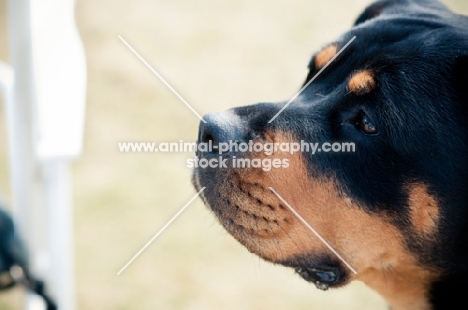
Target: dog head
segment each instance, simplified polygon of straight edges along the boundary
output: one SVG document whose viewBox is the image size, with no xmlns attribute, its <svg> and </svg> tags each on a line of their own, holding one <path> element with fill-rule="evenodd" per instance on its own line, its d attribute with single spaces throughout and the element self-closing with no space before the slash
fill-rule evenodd
<svg viewBox="0 0 468 310">
<path fill-rule="evenodd" d="M 444 280 L 467 271 L 468 203 L 468 52 L 468 18 L 454 14 L 438 2 L 431 0 L 388 0 L 374 3 L 363 12 L 350 30 L 315 54 L 309 64 L 310 71 L 299 94 L 292 100 L 275 103 L 259 103 L 205 116 L 206 123 L 200 123 L 198 142 L 214 145 L 213 150 L 197 152 L 198 160 L 214 164 L 194 169 L 193 182 L 197 189 L 206 187 L 201 197 L 228 232 L 250 251 L 271 262 L 294 268 L 300 276 L 323 289 L 342 286 L 353 280 L 361 280 L 384 296 L 394 309 L 428 309 L 438 302 L 436 296 Z M 292 151 L 292 143 L 301 146 L 301 151 Z M 255 151 L 256 144 L 263 145 L 263 151 Z"/>
</svg>

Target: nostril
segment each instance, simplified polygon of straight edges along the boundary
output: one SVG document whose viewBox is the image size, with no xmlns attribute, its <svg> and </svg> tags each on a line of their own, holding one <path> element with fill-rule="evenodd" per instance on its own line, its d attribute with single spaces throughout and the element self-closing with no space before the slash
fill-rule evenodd
<svg viewBox="0 0 468 310">
<path fill-rule="evenodd" d="M 210 129 L 206 128 L 205 129 L 201 135 L 201 143 L 204 143 L 210 146 L 211 148 L 210 152 L 217 152 L 219 148 L 219 140 L 215 138 L 215 137 L 212 132 L 208 131 Z"/>
<path fill-rule="evenodd" d="M 210 141 L 213 142 L 214 140 L 213 135 L 210 133 L 208 133 L 204 132 L 202 136 L 201 141 L 203 143 L 209 143 Z"/>
</svg>

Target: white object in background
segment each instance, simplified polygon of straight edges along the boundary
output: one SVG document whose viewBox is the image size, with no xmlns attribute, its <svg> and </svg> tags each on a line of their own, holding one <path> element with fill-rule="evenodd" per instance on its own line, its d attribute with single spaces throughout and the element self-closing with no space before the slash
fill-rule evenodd
<svg viewBox="0 0 468 310">
<path fill-rule="evenodd" d="M 84 50 L 75 24 L 74 13 L 75 0 L 8 0 L 8 14 L 11 58 L 15 76 L 12 109 L 6 110 L 9 135 L 10 163 L 15 217 L 19 225 L 20 231 L 30 251 L 31 268 L 38 276 L 46 278 L 49 291 L 56 299 L 59 310 L 71 310 L 75 309 L 74 290 L 72 197 L 71 193 L 70 164 L 72 159 L 80 155 L 82 150 L 86 89 L 86 67 Z M 30 310 L 33 297 L 25 305 Z"/>
<path fill-rule="evenodd" d="M 61 156 L 74 157 L 80 154 L 82 149 L 86 88 L 86 66 L 83 47 L 75 24 L 74 13 L 74 0 L 31 0 L 31 30 L 34 71 L 34 75 L 36 90 L 38 142 L 36 149 L 37 154 L 40 159 L 48 159 Z"/>
<path fill-rule="evenodd" d="M 0 61 L 0 92 L 3 96 L 4 105 L 5 109 L 5 114 L 11 114 L 11 110 L 13 107 L 13 82 L 14 78 L 13 69 L 10 65 Z M 12 125 L 8 124 L 9 119 L 7 119 L 7 128 L 10 128 Z M 12 133 L 9 130 L 7 133 L 8 134 Z M 9 137 L 8 140 L 11 141 L 11 137 Z"/>
</svg>

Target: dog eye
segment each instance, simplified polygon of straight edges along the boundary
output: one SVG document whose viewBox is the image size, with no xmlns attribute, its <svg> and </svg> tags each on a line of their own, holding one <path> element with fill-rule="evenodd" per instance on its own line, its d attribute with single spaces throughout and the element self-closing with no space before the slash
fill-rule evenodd
<svg viewBox="0 0 468 310">
<path fill-rule="evenodd" d="M 370 135 L 374 135 L 378 133 L 378 131 L 375 125 L 374 125 L 366 114 L 362 112 L 358 118 L 357 119 L 355 124 L 357 128 L 363 132 L 364 133 Z"/>
</svg>

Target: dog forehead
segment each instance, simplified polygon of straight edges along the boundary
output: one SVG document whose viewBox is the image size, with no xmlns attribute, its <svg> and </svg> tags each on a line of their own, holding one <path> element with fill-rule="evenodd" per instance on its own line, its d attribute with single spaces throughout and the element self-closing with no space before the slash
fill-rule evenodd
<svg viewBox="0 0 468 310">
<path fill-rule="evenodd" d="M 423 47 L 435 46 L 440 48 L 448 44 L 444 41 L 450 40 L 451 37 L 459 37 L 466 38 L 466 30 L 468 26 L 468 19 L 463 16 L 459 16 L 449 12 L 434 13 L 430 14 L 418 12 L 410 12 L 394 14 L 384 14 L 363 23 L 356 25 L 343 35 L 344 38 L 356 36 L 356 43 L 362 42 L 368 47 L 390 47 L 396 43 L 406 42 L 408 46 L 418 44 Z M 404 50 L 398 52 L 405 54 Z"/>
<path fill-rule="evenodd" d="M 407 15 L 400 14 L 392 16 L 383 16 L 352 28 L 337 40 L 326 45 L 313 56 L 309 64 L 310 72 L 316 75 L 322 69 L 329 65 L 325 72 L 320 73 L 319 80 L 324 76 L 333 76 L 337 78 L 334 84 L 349 79 L 356 71 L 365 70 L 373 70 L 377 79 L 381 73 L 387 72 L 394 73 L 400 69 L 407 74 L 426 74 L 424 66 L 438 66 L 443 69 L 444 65 L 453 61 L 461 49 L 467 50 L 466 36 L 461 29 L 446 23 L 444 18 L 430 16 L 426 17 L 418 15 Z"/>
</svg>

